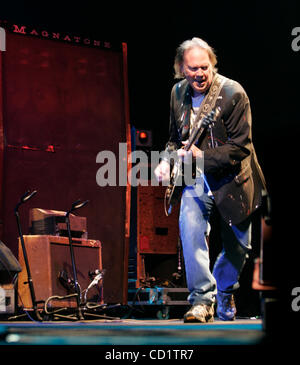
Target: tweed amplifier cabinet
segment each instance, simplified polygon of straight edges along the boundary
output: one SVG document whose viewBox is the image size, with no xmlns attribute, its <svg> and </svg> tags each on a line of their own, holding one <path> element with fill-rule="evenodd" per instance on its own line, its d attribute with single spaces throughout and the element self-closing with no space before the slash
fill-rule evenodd
<svg viewBox="0 0 300 365">
<path fill-rule="evenodd" d="M 61 211 L 52 210 L 37 208 L 32 208 L 30 212 L 29 218 L 30 234 L 35 235 L 47 235 L 64 236 L 68 236 L 68 235 L 65 217 L 67 212 Z M 69 218 L 72 237 L 83 238 L 88 239 L 87 226 L 87 218 L 74 215 L 75 214 L 70 214 Z"/>
<path fill-rule="evenodd" d="M 67 237 L 63 237 L 44 235 L 25 235 L 24 240 L 35 293 L 36 301 L 45 301 L 54 296 L 65 296 L 74 292 L 72 285 L 73 273 L 71 260 L 69 240 Z M 97 240 L 73 239 L 73 244 L 75 260 L 77 269 L 77 277 L 83 296 L 92 279 L 92 273 L 97 269 L 102 270 L 101 242 Z M 26 308 L 31 309 L 32 303 L 28 284 L 27 283 L 27 273 L 21 244 L 19 238 L 19 261 L 22 268 L 18 282 L 19 304 Z M 88 291 L 87 298 L 87 302 L 102 303 L 102 292 L 100 282 L 98 286 L 94 286 Z M 72 307 L 76 306 L 75 298 L 67 298 L 69 299 L 53 300 L 49 301 L 49 307 Z M 39 304 L 38 307 L 43 307 L 43 304 Z"/>
</svg>

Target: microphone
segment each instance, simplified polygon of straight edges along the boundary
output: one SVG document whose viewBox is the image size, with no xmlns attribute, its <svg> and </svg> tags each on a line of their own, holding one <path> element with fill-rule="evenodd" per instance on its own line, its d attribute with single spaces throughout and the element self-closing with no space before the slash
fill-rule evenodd
<svg viewBox="0 0 300 365">
<path fill-rule="evenodd" d="M 106 270 L 105 269 L 101 270 L 100 269 L 96 269 L 93 271 L 89 271 L 88 273 L 89 277 L 92 277 L 96 275 L 102 274 L 104 275 Z"/>
<path fill-rule="evenodd" d="M 28 191 L 23 195 L 21 199 L 22 203 L 24 203 L 32 198 L 37 192 L 37 190 L 32 191 L 30 194 L 30 191 Z"/>
<path fill-rule="evenodd" d="M 60 270 L 58 274 L 58 279 L 60 283 L 61 283 L 64 288 L 70 291 L 73 291 L 75 287 L 74 280 L 68 276 L 68 273 L 64 270 Z"/>
<path fill-rule="evenodd" d="M 87 288 L 86 292 L 92 287 L 98 284 L 98 282 L 102 279 L 105 272 L 105 270 L 101 270 L 97 269 L 93 272 L 89 272 L 89 275 L 91 279 L 94 275 L 94 277 L 92 281 Z"/>
</svg>

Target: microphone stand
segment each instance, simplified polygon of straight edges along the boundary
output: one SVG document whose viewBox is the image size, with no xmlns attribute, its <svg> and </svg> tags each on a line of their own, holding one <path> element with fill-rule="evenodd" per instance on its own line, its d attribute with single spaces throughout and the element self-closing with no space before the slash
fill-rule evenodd
<svg viewBox="0 0 300 365">
<path fill-rule="evenodd" d="M 29 286 L 30 293 L 34 312 L 38 321 L 42 321 L 43 320 L 38 311 L 37 304 L 43 301 L 36 301 L 35 292 L 31 274 L 26 248 L 22 231 L 19 213 L 19 207 L 24 203 L 31 199 L 37 192 L 36 190 L 35 190 L 30 193 L 30 191 L 27 191 L 21 198 L 19 202 L 16 206 L 14 210 L 14 212 L 16 217 L 18 230 L 21 244 L 24 258 L 25 265 L 27 273 L 27 280 L 26 284 L 30 285 Z"/>
<path fill-rule="evenodd" d="M 69 242 L 71 259 L 73 272 L 74 284 L 76 293 L 77 311 L 77 318 L 80 320 L 85 320 L 82 312 L 81 303 L 81 295 L 80 288 L 77 277 L 77 270 L 76 265 L 73 245 L 71 232 L 70 221 L 69 217 L 70 213 L 86 205 L 89 201 L 87 200 L 82 202 L 79 200 L 73 203 L 71 208 L 66 214 L 66 220 Z M 84 309 L 86 312 L 84 313 L 87 315 L 99 318 L 110 319 L 115 319 L 115 317 L 110 317 L 110 316 L 88 313 L 86 310 L 95 310 L 96 308 L 103 307 L 101 309 L 108 308 L 106 305 L 97 305 L 91 307 L 87 305 Z M 87 291 L 95 284 L 102 279 L 105 272 L 103 269 L 94 279 L 87 289 Z M 119 304 L 115 305 L 109 306 L 109 308 L 117 307 L 120 305 Z"/>
<path fill-rule="evenodd" d="M 81 301 L 81 297 L 80 288 L 77 277 L 77 271 L 74 252 L 73 244 L 72 239 L 70 223 L 70 219 L 69 217 L 70 213 L 84 206 L 88 203 L 88 200 L 83 202 L 82 203 L 79 199 L 77 201 L 73 203 L 71 208 L 70 210 L 66 212 L 66 217 L 65 215 L 68 234 L 70 251 L 72 267 L 73 271 L 74 284 L 76 293 L 77 311 L 77 316 L 79 320 L 83 320 L 84 318 L 82 314 L 80 302 Z"/>
</svg>

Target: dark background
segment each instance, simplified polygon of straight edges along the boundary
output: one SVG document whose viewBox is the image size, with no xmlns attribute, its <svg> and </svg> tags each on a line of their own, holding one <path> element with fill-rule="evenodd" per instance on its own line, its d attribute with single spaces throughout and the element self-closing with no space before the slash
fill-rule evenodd
<svg viewBox="0 0 300 365">
<path fill-rule="evenodd" d="M 299 107 L 300 52 L 294 52 L 291 47 L 293 28 L 300 25 L 297 1 L 288 0 L 278 3 L 267 1 L 229 1 L 223 2 L 173 1 L 79 2 L 13 2 L 1 6 L 1 18 L 10 21 L 23 23 L 52 31 L 58 31 L 100 39 L 121 41 L 128 43 L 128 53 L 130 108 L 131 124 L 138 128 L 153 130 L 154 149 L 162 150 L 168 137 L 169 94 L 173 83 L 173 61 L 176 47 L 183 41 L 194 36 L 204 38 L 217 52 L 219 72 L 240 82 L 246 90 L 251 102 L 253 117 L 253 138 L 259 160 L 266 176 L 273 203 L 274 237 L 272 259 L 274 263 L 274 274 L 282 287 L 284 313 L 291 315 L 293 320 L 299 314 L 291 311 L 291 289 L 296 286 L 300 286 L 299 264 L 298 209 L 298 181 Z M 282 312 L 277 315 L 282 320 Z"/>
<path fill-rule="evenodd" d="M 300 52 L 294 52 L 291 47 L 292 38 L 291 30 L 298 25 L 297 1 L 288 0 L 279 4 L 268 1 L 239 2 L 235 1 L 204 3 L 197 1 L 176 1 L 157 1 L 99 2 L 15 1 L 1 5 L 1 18 L 47 30 L 85 36 L 98 39 L 125 42 L 128 46 L 128 56 L 131 123 L 138 128 L 153 129 L 155 149 L 162 149 L 168 137 L 169 97 L 173 82 L 173 63 L 176 47 L 183 41 L 194 36 L 203 37 L 217 52 L 219 72 L 240 82 L 246 90 L 251 101 L 253 117 L 253 137 L 260 160 L 266 175 L 273 169 L 264 161 L 276 159 L 282 154 L 282 149 L 275 151 L 278 137 L 289 135 L 286 131 L 296 126 L 298 116 L 295 109 L 298 100 L 297 89 L 299 78 L 299 62 Z M 289 147 L 297 142 L 289 137 L 281 148 Z"/>
<path fill-rule="evenodd" d="M 298 113 L 297 112 L 300 52 L 294 52 L 291 47 L 292 37 L 291 32 L 298 22 L 297 1 L 288 0 L 280 3 L 254 1 L 242 3 L 235 1 L 204 3 L 197 1 L 160 1 L 138 2 L 134 1 L 122 2 L 44 2 L 40 1 L 12 2 L 1 6 L 1 18 L 50 30 L 105 40 L 114 40 L 128 43 L 128 60 L 131 122 L 135 127 L 153 130 L 154 149 L 162 149 L 168 137 L 169 100 L 170 90 L 174 83 L 173 74 L 173 63 L 176 47 L 183 41 L 194 36 L 202 37 L 215 48 L 218 58 L 219 72 L 240 82 L 246 90 L 251 102 L 253 117 L 253 138 L 260 162 L 267 177 L 274 173 L 274 167 L 279 172 L 293 157 L 291 149 L 297 144 Z M 274 183 L 270 181 L 269 188 L 272 192 Z"/>
</svg>

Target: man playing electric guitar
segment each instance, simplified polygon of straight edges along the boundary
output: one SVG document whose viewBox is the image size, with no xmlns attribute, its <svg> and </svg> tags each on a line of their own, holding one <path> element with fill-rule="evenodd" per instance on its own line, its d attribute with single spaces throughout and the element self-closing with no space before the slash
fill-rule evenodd
<svg viewBox="0 0 300 365">
<path fill-rule="evenodd" d="M 233 294 L 239 285 L 238 280 L 251 246 L 252 213 L 261 205 L 261 193 L 265 185 L 264 178 L 256 157 L 251 134 L 251 113 L 249 100 L 246 93 L 240 84 L 217 73 L 216 66 L 217 61 L 214 51 L 206 42 L 197 37 L 184 42 L 178 47 L 174 65 L 176 77 L 184 79 L 174 85 L 171 93 L 170 114 L 170 137 L 166 147 L 165 156 L 155 170 L 156 177 L 160 182 L 170 178 L 170 167 L 167 156 L 177 150 L 180 157 L 185 158 L 190 153 L 193 158 L 202 160 L 204 169 L 197 176 L 195 184 L 186 186 L 182 192 L 180 209 L 179 224 L 185 264 L 187 282 L 190 293 L 188 299 L 192 306 L 184 317 L 184 321 L 211 322 L 214 318 L 214 305 L 217 300 L 217 314 L 221 320 L 235 320 L 236 310 Z M 223 250 L 215 262 L 213 272 L 209 269 L 209 254 L 207 240 L 210 230 L 210 217 L 215 208 L 219 212 Z M 220 108 L 220 114 L 212 126 L 196 144 L 192 145 L 189 151 L 181 148 L 190 135 L 194 121 L 205 115 L 215 108 Z"/>
</svg>

